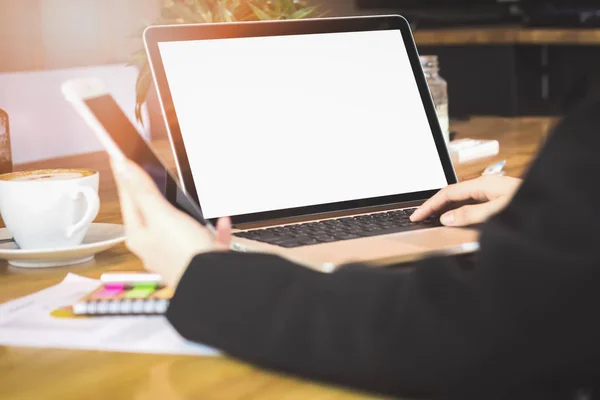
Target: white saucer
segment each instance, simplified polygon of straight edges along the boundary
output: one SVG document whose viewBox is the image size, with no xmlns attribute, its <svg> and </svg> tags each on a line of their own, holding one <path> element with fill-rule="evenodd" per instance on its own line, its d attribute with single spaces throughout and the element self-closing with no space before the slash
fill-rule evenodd
<svg viewBox="0 0 600 400">
<path fill-rule="evenodd" d="M 91 261 L 97 253 L 108 249 L 116 245 L 125 241 L 124 225 L 118 224 L 93 223 L 90 227 L 81 245 L 69 248 L 49 249 L 42 249 L 38 250 L 32 249 L 25 250 L 19 249 L 14 242 L 4 243 L 0 244 L 0 259 L 8 260 L 9 264 L 17 267 L 32 268 L 42 268 L 71 265 Z M 0 229 L 0 241 L 4 239 L 10 239 L 11 235 L 6 228 Z"/>
</svg>

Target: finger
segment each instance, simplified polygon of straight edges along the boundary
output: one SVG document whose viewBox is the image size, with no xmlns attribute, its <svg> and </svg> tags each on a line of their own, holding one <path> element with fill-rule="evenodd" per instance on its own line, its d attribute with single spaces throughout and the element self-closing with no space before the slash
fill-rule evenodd
<svg viewBox="0 0 600 400">
<path fill-rule="evenodd" d="M 222 248 L 229 249 L 232 237 L 232 230 L 231 221 L 229 217 L 219 218 L 217 222 L 216 228 L 217 234 L 217 245 Z"/>
<path fill-rule="evenodd" d="M 464 206 L 455 210 L 449 211 L 441 216 L 440 220 L 443 225 L 450 226 L 465 226 L 483 223 L 503 209 L 507 202 L 506 198 L 499 198 L 485 203 L 474 205 Z"/>
<path fill-rule="evenodd" d="M 474 179 L 445 187 L 429 199 L 414 212 L 411 217 L 411 220 L 415 222 L 422 220 L 441 211 L 451 203 L 460 202 L 470 200 L 484 201 L 487 200 L 485 194 L 482 190 L 480 179 Z"/>
<path fill-rule="evenodd" d="M 111 160 L 111 164 L 119 198 L 120 207 L 123 220 L 128 236 L 137 230 L 143 227 L 144 225 L 143 217 L 139 211 L 135 206 L 127 191 L 124 189 L 124 185 L 122 181 L 121 175 L 118 171 L 119 167 Z"/>
</svg>

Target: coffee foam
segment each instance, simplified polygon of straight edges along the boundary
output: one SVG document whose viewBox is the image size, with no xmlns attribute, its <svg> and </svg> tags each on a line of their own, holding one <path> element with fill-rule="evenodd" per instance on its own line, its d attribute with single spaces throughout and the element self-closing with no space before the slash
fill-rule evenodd
<svg viewBox="0 0 600 400">
<path fill-rule="evenodd" d="M 96 171 L 89 169 L 48 169 L 46 170 L 37 170 L 17 172 L 0 175 L 0 180 L 7 181 L 57 181 L 77 179 L 95 174 Z"/>
</svg>

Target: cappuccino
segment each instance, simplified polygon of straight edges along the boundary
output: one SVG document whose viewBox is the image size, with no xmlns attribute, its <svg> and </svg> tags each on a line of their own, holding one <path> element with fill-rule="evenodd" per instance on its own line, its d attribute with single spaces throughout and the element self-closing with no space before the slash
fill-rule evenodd
<svg viewBox="0 0 600 400">
<path fill-rule="evenodd" d="M 0 180 L 9 181 L 49 181 L 64 180 L 77 179 L 95 174 L 95 171 L 90 169 L 45 169 L 43 170 L 37 170 L 16 172 L 0 175 Z"/>
<path fill-rule="evenodd" d="M 80 244 L 98 212 L 100 204 L 98 194 L 99 176 L 98 172 L 90 169 L 46 169 L 11 173 L 0 175 L 0 212 L 7 228 L 21 249 L 53 249 L 74 247 Z"/>
</svg>

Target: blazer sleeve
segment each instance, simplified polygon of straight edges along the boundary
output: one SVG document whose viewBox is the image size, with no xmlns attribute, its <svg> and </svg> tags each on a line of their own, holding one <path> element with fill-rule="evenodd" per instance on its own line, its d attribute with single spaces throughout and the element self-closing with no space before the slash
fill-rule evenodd
<svg viewBox="0 0 600 400">
<path fill-rule="evenodd" d="M 492 394 L 495 387 L 510 387 L 543 374 L 552 374 L 586 362 L 591 355 L 600 353 L 600 318 L 596 318 L 600 297 L 599 233 L 600 219 L 600 102 L 587 102 L 559 124 L 543 147 L 543 152 L 528 173 L 523 185 L 508 208 L 483 226 L 481 249 L 474 264 L 466 264 L 459 258 L 430 258 L 401 269 L 375 269 L 350 264 L 331 274 L 317 273 L 270 254 L 203 253 L 194 259 L 181 280 L 166 317 L 184 338 L 214 346 L 237 358 L 265 367 L 310 378 L 389 394 L 413 396 L 455 393 L 460 399 L 483 389 Z"/>
</svg>

